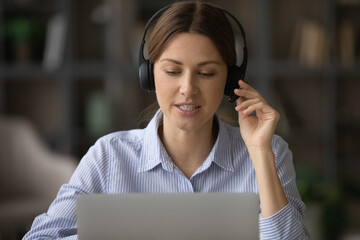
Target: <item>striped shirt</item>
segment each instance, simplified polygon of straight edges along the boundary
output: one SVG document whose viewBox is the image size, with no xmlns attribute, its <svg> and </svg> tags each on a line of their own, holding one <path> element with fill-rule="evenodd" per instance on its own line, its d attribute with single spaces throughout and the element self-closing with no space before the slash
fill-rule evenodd
<svg viewBox="0 0 360 240">
<path fill-rule="evenodd" d="M 163 113 L 159 110 L 146 128 L 113 133 L 100 138 L 89 150 L 79 164 L 68 184 L 64 184 L 59 191 L 57 196 L 47 211 L 35 218 L 30 231 L 22 239 L 77 239 L 76 218 L 76 197 L 80 194 L 104 193 L 109 194 L 140 193 L 181 193 L 204 192 L 248 192 L 259 193 L 254 169 L 246 147 L 240 135 L 239 129 L 219 121 L 219 130 L 217 139 L 212 150 L 204 162 L 189 179 L 174 165 L 157 134 L 158 127 L 162 124 Z M 280 179 L 289 202 L 285 207 L 272 216 L 263 219 L 259 213 L 259 230 L 261 239 L 308 239 L 309 237 L 304 218 L 305 206 L 301 200 L 297 190 L 291 152 L 287 144 L 279 136 L 274 136 L 272 146 L 276 159 L 276 165 Z"/>
</svg>

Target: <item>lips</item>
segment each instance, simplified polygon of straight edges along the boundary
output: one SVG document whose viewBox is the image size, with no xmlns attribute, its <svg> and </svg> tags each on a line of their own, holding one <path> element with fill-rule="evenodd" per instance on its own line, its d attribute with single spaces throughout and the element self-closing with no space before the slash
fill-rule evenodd
<svg viewBox="0 0 360 240">
<path fill-rule="evenodd" d="M 188 111 L 193 111 L 199 108 L 200 108 L 200 106 L 194 105 L 188 105 L 182 104 L 184 105 L 177 105 L 177 108 L 178 106 L 181 110 Z"/>
<path fill-rule="evenodd" d="M 198 112 L 198 111 L 201 107 L 201 105 L 196 104 L 198 103 L 190 102 L 181 102 L 183 103 L 179 103 L 175 104 L 175 105 L 179 111 L 183 114 L 188 114 Z"/>
</svg>

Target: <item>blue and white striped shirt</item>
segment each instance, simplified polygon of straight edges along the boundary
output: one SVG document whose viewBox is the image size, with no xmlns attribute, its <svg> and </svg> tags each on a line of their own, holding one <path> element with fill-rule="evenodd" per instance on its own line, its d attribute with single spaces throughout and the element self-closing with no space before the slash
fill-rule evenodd
<svg viewBox="0 0 360 240">
<path fill-rule="evenodd" d="M 254 169 L 246 147 L 240 135 L 239 129 L 219 121 L 219 130 L 216 142 L 208 157 L 204 162 L 189 179 L 174 165 L 157 135 L 157 130 L 162 121 L 163 113 L 159 110 L 145 129 L 116 132 L 100 138 L 82 159 L 68 184 L 64 184 L 47 212 L 36 217 L 30 230 L 22 239 L 77 239 L 76 218 L 76 198 L 79 194 L 102 193 L 114 194 L 133 193 L 171 193 L 212 192 L 250 192 L 259 193 Z M 279 136 L 274 136 L 272 144 L 273 150 L 276 157 L 276 165 L 280 179 L 288 199 L 289 204 L 271 217 L 263 218 L 259 214 L 259 227 L 261 239 L 308 239 L 308 234 L 304 219 L 305 206 L 301 200 L 297 190 L 291 152 L 285 142 Z"/>
</svg>

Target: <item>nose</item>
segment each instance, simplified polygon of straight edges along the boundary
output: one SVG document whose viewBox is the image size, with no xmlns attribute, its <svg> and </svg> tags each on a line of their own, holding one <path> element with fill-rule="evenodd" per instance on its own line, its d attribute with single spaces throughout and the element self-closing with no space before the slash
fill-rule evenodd
<svg viewBox="0 0 360 240">
<path fill-rule="evenodd" d="M 193 75 L 195 74 L 189 73 L 185 74 L 184 75 L 180 82 L 180 93 L 185 96 L 188 97 L 192 96 L 198 93 L 198 89 L 196 76 Z"/>
</svg>

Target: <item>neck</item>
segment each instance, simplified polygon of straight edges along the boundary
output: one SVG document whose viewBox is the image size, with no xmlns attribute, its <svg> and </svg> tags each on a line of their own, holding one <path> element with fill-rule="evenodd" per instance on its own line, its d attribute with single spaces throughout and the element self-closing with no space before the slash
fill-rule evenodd
<svg viewBox="0 0 360 240">
<path fill-rule="evenodd" d="M 164 124 L 159 129 L 158 133 L 161 140 L 164 146 L 175 165 L 189 178 L 190 178 L 197 168 L 201 166 L 211 151 L 216 140 L 218 131 L 218 126 L 213 120 L 208 123 L 201 128 L 193 131 L 187 131 L 172 127 L 169 123 L 168 125 L 164 118 Z"/>
</svg>

